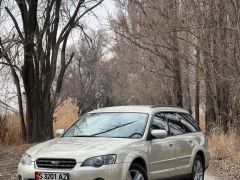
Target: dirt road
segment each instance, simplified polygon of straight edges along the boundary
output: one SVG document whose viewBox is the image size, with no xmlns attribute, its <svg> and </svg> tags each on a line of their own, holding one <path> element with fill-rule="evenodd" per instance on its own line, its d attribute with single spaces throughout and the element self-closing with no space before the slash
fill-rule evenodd
<svg viewBox="0 0 240 180">
<path fill-rule="evenodd" d="M 0 180 L 17 180 L 16 170 L 17 168 L 18 163 L 23 153 L 28 147 L 28 145 L 24 146 L 20 146 L 8 147 L 1 147 L 0 145 Z M 209 168 L 209 169 L 206 173 L 205 180 L 226 180 L 224 179 L 232 180 L 228 178 L 224 178 L 219 175 L 217 175 L 216 170 L 215 172 L 213 168 L 211 168 L 211 164 Z"/>
<path fill-rule="evenodd" d="M 206 172 L 205 176 L 205 180 L 224 180 L 224 178 L 222 178 L 219 176 L 212 175 L 211 173 L 207 172 Z"/>
</svg>

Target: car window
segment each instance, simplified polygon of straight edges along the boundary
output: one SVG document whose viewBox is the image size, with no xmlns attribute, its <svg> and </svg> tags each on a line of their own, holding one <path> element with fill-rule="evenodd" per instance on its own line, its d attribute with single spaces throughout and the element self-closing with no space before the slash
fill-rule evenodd
<svg viewBox="0 0 240 180">
<path fill-rule="evenodd" d="M 190 121 L 186 119 L 182 116 L 178 114 L 178 118 L 179 118 L 184 128 L 186 133 L 197 132 L 197 129 L 189 122 Z"/>
<path fill-rule="evenodd" d="M 182 125 L 183 123 L 186 127 L 187 125 L 186 130 L 188 127 L 191 131 L 192 132 L 196 132 L 200 131 L 200 129 L 194 121 L 194 119 L 190 116 L 192 115 L 186 114 L 179 114 L 180 119 L 181 117 Z"/>
<path fill-rule="evenodd" d="M 93 114 L 89 114 L 85 116 L 80 119 L 72 126 L 67 130 L 63 136 L 64 137 L 98 137 L 119 138 L 133 138 L 137 139 L 142 138 L 142 137 L 144 133 L 148 118 L 148 114 L 140 113 L 97 113 Z"/>
<path fill-rule="evenodd" d="M 153 118 L 152 127 L 151 125 L 152 129 L 157 129 L 166 130 L 168 133 L 169 128 L 168 130 L 168 124 L 164 116 L 164 114 L 160 113 L 154 116 L 156 117 Z"/>
<path fill-rule="evenodd" d="M 185 130 L 181 122 L 177 116 L 176 114 L 167 113 L 165 116 L 166 116 L 166 118 L 168 121 L 170 133 L 170 135 L 179 135 L 185 133 Z"/>
</svg>

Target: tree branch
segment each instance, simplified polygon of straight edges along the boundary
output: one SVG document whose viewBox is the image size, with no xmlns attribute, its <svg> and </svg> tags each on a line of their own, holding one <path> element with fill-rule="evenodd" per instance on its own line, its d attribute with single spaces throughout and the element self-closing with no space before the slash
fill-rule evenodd
<svg viewBox="0 0 240 180">
<path fill-rule="evenodd" d="M 24 38 L 21 32 L 18 24 L 15 18 L 11 12 L 8 8 L 9 7 L 5 7 L 5 9 L 10 16 L 13 21 L 14 24 L 17 31 L 19 35 L 19 38 L 20 36 L 22 43 L 24 40 Z"/>
</svg>

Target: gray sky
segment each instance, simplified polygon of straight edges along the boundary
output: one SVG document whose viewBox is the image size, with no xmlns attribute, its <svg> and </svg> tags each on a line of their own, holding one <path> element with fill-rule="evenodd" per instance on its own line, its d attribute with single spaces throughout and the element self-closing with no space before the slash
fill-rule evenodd
<svg viewBox="0 0 240 180">
<path fill-rule="evenodd" d="M 99 29 L 103 29 L 107 31 L 105 32 L 109 32 L 109 23 L 108 18 L 109 20 L 109 15 L 114 17 L 114 13 L 116 13 L 116 8 L 114 2 L 114 0 L 104 0 L 102 4 L 97 7 L 92 11 L 95 13 L 89 13 L 87 16 L 86 14 L 82 20 L 83 24 L 86 25 L 85 29 L 87 33 L 89 29 L 95 31 Z M 77 30 L 78 31 L 73 31 L 68 42 L 69 42 L 69 45 L 73 44 L 78 43 L 80 39 L 79 35 L 79 31 Z"/>
<path fill-rule="evenodd" d="M 89 15 L 85 17 L 85 21 L 91 29 L 95 29 L 104 28 L 107 26 L 108 26 L 108 21 L 107 21 L 109 13 L 110 15 L 114 15 L 115 8 L 113 0 L 104 0 L 100 7 L 99 5 L 95 10 L 94 8 L 94 13 L 96 16 L 96 18 L 93 14 L 89 14 Z"/>
</svg>

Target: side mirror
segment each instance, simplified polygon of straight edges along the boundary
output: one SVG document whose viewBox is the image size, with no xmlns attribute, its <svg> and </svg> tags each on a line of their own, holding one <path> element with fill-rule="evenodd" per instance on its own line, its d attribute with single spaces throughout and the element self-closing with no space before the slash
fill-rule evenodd
<svg viewBox="0 0 240 180">
<path fill-rule="evenodd" d="M 167 137 L 167 131 L 165 130 L 152 130 L 151 133 L 155 138 L 159 139 L 163 139 Z"/>
<path fill-rule="evenodd" d="M 65 129 L 58 129 L 57 131 L 56 129 L 55 136 L 58 137 L 59 137 L 64 133 Z"/>
</svg>

